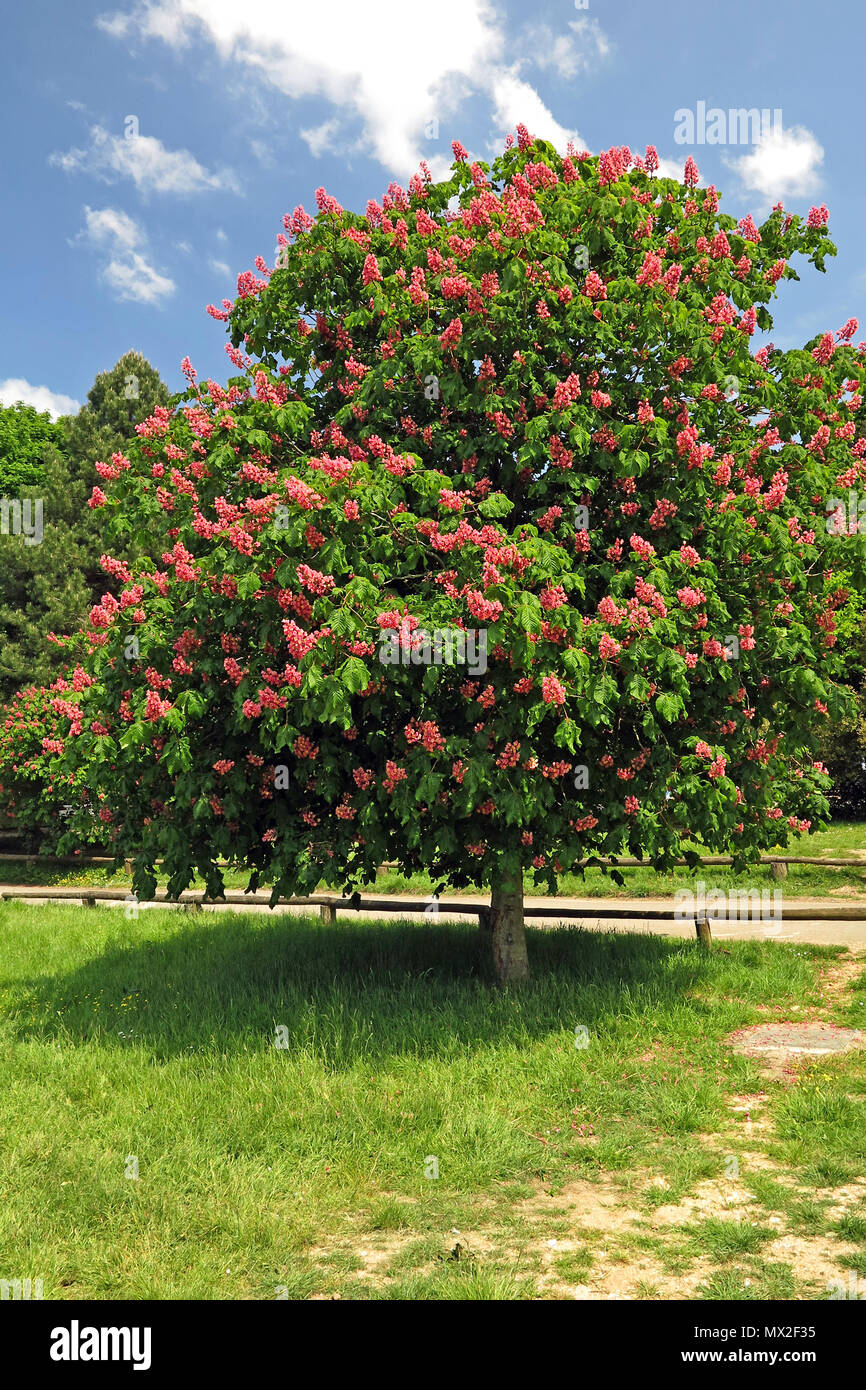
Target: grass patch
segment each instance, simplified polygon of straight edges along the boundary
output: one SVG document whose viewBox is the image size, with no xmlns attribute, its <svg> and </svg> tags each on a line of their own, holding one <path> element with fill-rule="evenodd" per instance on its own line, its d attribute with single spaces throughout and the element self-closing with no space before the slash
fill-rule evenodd
<svg viewBox="0 0 866 1390">
<path fill-rule="evenodd" d="M 830 1229 L 836 1232 L 846 1241 L 866 1245 L 866 1215 L 848 1214 L 832 1225 Z"/>
<path fill-rule="evenodd" d="M 557 1257 L 554 1262 L 554 1267 L 559 1277 L 564 1281 L 576 1283 L 580 1283 L 592 1269 L 595 1262 L 595 1256 L 592 1250 L 585 1246 L 578 1249 L 567 1252 Z"/>
<path fill-rule="evenodd" d="M 844 1072 L 828 1073 L 825 1079 L 818 1079 L 814 1073 L 805 1075 L 802 1083 L 791 1088 L 778 1105 L 776 1116 L 777 1131 L 781 1139 L 793 1141 L 793 1148 L 802 1148 L 809 1145 L 827 1159 L 837 1158 L 845 1167 L 848 1177 L 852 1161 L 862 1171 L 866 1164 L 866 1104 L 848 1094 L 846 1078 L 850 1073 L 847 1066 Z M 853 1059 L 849 1064 L 856 1079 L 862 1066 Z"/>
<path fill-rule="evenodd" d="M 764 1243 L 777 1237 L 778 1232 L 769 1227 L 763 1227 L 748 1221 L 710 1217 L 702 1221 L 699 1226 L 691 1228 L 695 1253 L 708 1256 L 715 1261 L 724 1261 L 759 1251 Z"/>
<path fill-rule="evenodd" d="M 622 1173 L 626 1189 L 640 1171 L 666 1177 L 668 1202 L 721 1171 L 704 1138 L 727 1125 L 729 1096 L 761 1085 L 754 1063 L 724 1046 L 727 1033 L 763 1017 L 758 1007 L 814 1003 L 818 968 L 839 955 L 835 949 L 740 941 L 710 953 L 680 939 L 571 930 L 530 931 L 533 980 L 520 992 L 499 993 L 487 982 L 476 929 L 466 924 L 351 923 L 325 927 L 316 919 L 147 911 L 128 922 L 121 914 L 14 902 L 0 905 L 0 1039 L 6 1064 L 0 1102 L 0 1278 L 42 1277 L 46 1298 L 307 1298 L 311 1297 L 521 1299 L 535 1296 L 545 1235 L 574 1237 L 581 1213 L 563 1206 L 571 1183 Z M 837 1079 L 780 1096 L 781 1145 L 804 1146 L 804 1163 L 862 1167 L 861 1101 L 845 1100 L 843 1067 Z M 774 1231 L 727 1221 L 690 1228 L 691 1245 L 726 1261 L 756 1251 Z M 561 1256 L 577 1283 L 593 1268 L 590 1249 Z M 577 1028 L 588 1029 L 589 1047 L 575 1047 Z M 639 1204 L 644 1178 L 625 1201 Z"/>
<path fill-rule="evenodd" d="M 699 1285 L 696 1291 L 697 1297 L 704 1300 L 761 1301 L 789 1300 L 796 1297 L 800 1291 L 791 1267 L 782 1263 L 768 1263 L 743 1269 L 735 1268 L 716 1271 L 704 1284 Z"/>
<path fill-rule="evenodd" d="M 371 1292 L 367 1296 L 379 1299 L 410 1301 L 510 1301 L 531 1298 L 534 1292 L 534 1283 L 490 1271 L 460 1268 L 456 1265 L 444 1265 L 432 1274 L 412 1276 Z"/>
<path fill-rule="evenodd" d="M 404 1230 L 412 1225 L 412 1211 L 406 1202 L 393 1199 L 386 1199 L 376 1204 L 372 1210 L 367 1223 L 370 1230 L 375 1231 L 385 1231 Z"/>
</svg>

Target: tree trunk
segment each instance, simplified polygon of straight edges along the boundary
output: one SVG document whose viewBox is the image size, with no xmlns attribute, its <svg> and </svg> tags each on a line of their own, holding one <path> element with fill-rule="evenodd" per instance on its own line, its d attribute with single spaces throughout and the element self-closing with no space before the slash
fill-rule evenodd
<svg viewBox="0 0 866 1390">
<path fill-rule="evenodd" d="M 491 887 L 491 905 L 486 921 L 490 931 L 494 975 L 498 984 L 503 985 L 517 984 L 528 979 L 529 972 L 524 923 L 522 875 L 518 871 L 515 877 L 504 873 L 495 879 Z"/>
</svg>

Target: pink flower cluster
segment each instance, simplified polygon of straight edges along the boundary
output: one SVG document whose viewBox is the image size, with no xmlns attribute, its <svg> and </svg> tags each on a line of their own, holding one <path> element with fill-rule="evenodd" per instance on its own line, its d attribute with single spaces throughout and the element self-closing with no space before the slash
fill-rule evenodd
<svg viewBox="0 0 866 1390">
<path fill-rule="evenodd" d="M 567 603 L 567 596 L 565 591 L 562 586 L 551 586 L 544 590 L 539 597 L 541 607 L 547 611 L 551 611 L 559 608 L 563 606 Z"/>
<path fill-rule="evenodd" d="M 633 534 L 630 538 L 629 542 L 631 550 L 637 554 L 640 559 L 647 560 L 651 559 L 655 554 L 655 547 L 637 534 Z"/>
<path fill-rule="evenodd" d="M 147 692 L 145 704 L 145 718 L 150 721 L 156 720 L 165 716 L 172 707 L 171 701 L 162 699 L 157 691 L 149 689 Z"/>
<path fill-rule="evenodd" d="M 702 591 L 690 586 L 677 590 L 677 598 L 684 608 L 689 609 L 695 608 L 700 606 L 706 602 L 706 596 Z"/>
<path fill-rule="evenodd" d="M 563 705 L 566 700 L 566 692 L 560 681 L 556 677 L 548 675 L 542 678 L 542 695 L 545 703 L 559 705 Z"/>
<path fill-rule="evenodd" d="M 558 382 L 554 392 L 552 404 L 554 410 L 564 410 L 581 396 L 579 377 L 572 372 L 564 381 Z"/>
<path fill-rule="evenodd" d="M 503 610 L 503 604 L 498 600 L 487 600 L 480 590 L 470 590 L 466 595 L 467 606 L 471 614 L 481 621 L 497 621 Z"/>
<path fill-rule="evenodd" d="M 332 577 L 315 570 L 304 563 L 297 566 L 297 578 L 304 588 L 318 595 L 326 595 L 334 589 L 335 581 Z"/>
</svg>

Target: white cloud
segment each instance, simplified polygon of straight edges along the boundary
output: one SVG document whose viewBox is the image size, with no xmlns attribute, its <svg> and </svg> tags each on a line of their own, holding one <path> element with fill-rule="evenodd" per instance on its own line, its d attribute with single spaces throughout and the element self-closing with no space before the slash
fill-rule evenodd
<svg viewBox="0 0 866 1390">
<path fill-rule="evenodd" d="M 531 24 L 524 32 L 524 47 L 528 50 L 525 62 L 542 69 L 554 69 L 559 76 L 565 79 L 573 78 L 579 73 L 590 69 L 598 60 L 606 58 L 611 50 L 610 43 L 594 18 L 582 17 L 570 22 L 568 26 L 570 33 L 558 34 L 546 23 Z"/>
<path fill-rule="evenodd" d="M 224 261 L 212 257 L 209 261 L 209 266 L 214 272 L 227 277 L 231 275 L 231 267 Z"/>
<path fill-rule="evenodd" d="M 112 37 L 126 37 L 137 29 L 146 37 L 160 38 L 171 44 L 178 44 L 182 42 L 187 21 L 182 12 L 183 4 L 166 3 L 162 4 L 144 0 L 136 13 L 131 15 L 121 13 L 99 16 L 96 21 L 97 26 Z"/>
<path fill-rule="evenodd" d="M 187 150 L 168 150 L 157 137 L 133 133 L 121 135 L 113 134 L 97 124 L 90 130 L 90 144 L 85 148 L 73 148 L 64 153 L 56 152 L 50 156 L 49 163 L 68 172 L 87 172 L 110 183 L 121 177 L 130 177 L 141 192 L 150 192 L 185 195 L 217 190 L 238 192 L 239 188 L 235 175 L 227 170 L 211 173 Z"/>
<path fill-rule="evenodd" d="M 519 77 L 519 67 L 534 60 L 521 52 L 509 61 L 501 22 L 492 0 L 438 0 L 434 7 L 406 5 L 405 0 L 331 0 L 325 5 L 290 5 L 281 0 L 143 0 L 135 9 L 102 17 L 100 27 L 115 38 L 158 38 L 177 50 L 197 39 L 209 41 L 226 64 L 246 68 L 257 85 L 264 81 L 291 99 L 324 98 L 335 109 L 319 125 L 300 132 L 314 153 L 367 151 L 392 173 L 406 176 L 425 157 L 435 172 L 451 162 L 442 152 L 460 131 L 452 126 L 455 111 L 468 96 L 486 95 L 498 124 L 524 122 L 531 132 L 562 146 L 577 135 L 557 122 L 532 85 Z M 578 21 L 557 48 L 553 62 L 566 73 L 583 61 L 577 42 L 599 54 L 607 44 L 592 21 Z M 441 136 L 435 143 L 425 138 L 425 126 L 438 119 Z"/>
<path fill-rule="evenodd" d="M 156 303 L 168 297 L 175 289 L 174 281 L 158 272 L 150 263 L 145 255 L 146 237 L 140 227 L 125 213 L 113 208 L 95 209 L 85 207 L 85 226 L 77 239 L 106 252 L 108 258 L 101 268 L 101 276 L 119 299 L 147 303 Z"/>
<path fill-rule="evenodd" d="M 250 138 L 249 143 L 250 148 L 257 162 L 264 168 L 271 169 L 275 167 L 277 163 L 273 148 L 266 140 L 262 140 L 255 138 Z"/>
<path fill-rule="evenodd" d="M 759 193 L 771 202 L 787 196 L 807 196 L 817 191 L 821 182 L 819 170 L 824 158 L 824 150 L 810 131 L 800 125 L 789 128 L 772 128 L 758 140 L 752 152 L 739 158 L 726 157 L 725 162 L 738 173 L 746 189 Z"/>
<path fill-rule="evenodd" d="M 513 129 L 518 122 L 524 123 L 532 136 L 548 141 L 563 151 L 570 140 L 580 147 L 580 137 L 576 130 L 566 128 L 559 124 L 533 87 L 518 76 L 515 69 L 497 73 L 492 86 L 491 95 L 493 100 L 495 120 L 503 132 Z M 497 147 L 501 147 L 501 139 L 497 135 Z"/>
<path fill-rule="evenodd" d="M 659 178 L 664 178 L 673 179 L 683 184 L 684 174 L 685 157 L 678 159 L 671 159 L 664 157 L 659 157 L 659 164 L 656 173 Z"/>
<path fill-rule="evenodd" d="M 112 258 L 105 267 L 103 273 L 105 279 L 121 300 L 130 300 L 145 303 L 155 303 L 165 298 L 175 290 L 175 284 L 171 279 L 161 274 L 139 253 L 135 252 L 121 258 Z"/>
<path fill-rule="evenodd" d="M 33 385 L 23 378 L 8 378 L 0 383 L 0 404 L 8 406 L 20 401 L 32 406 L 40 412 L 48 412 L 54 420 L 63 415 L 77 413 L 80 408 L 80 403 L 69 396 L 52 391 L 49 387 Z"/>
<path fill-rule="evenodd" d="M 334 139 L 339 128 L 339 121 L 336 117 L 325 121 L 316 127 L 299 130 L 301 137 L 307 144 L 313 156 L 317 158 L 324 152 L 332 151 L 335 147 Z"/>
<path fill-rule="evenodd" d="M 117 243 L 122 242 L 131 248 L 143 241 L 143 233 L 133 219 L 127 214 L 119 210 L 110 208 L 96 209 L 85 207 L 85 231 L 81 234 L 94 244 L 104 245 L 113 241 Z"/>
</svg>

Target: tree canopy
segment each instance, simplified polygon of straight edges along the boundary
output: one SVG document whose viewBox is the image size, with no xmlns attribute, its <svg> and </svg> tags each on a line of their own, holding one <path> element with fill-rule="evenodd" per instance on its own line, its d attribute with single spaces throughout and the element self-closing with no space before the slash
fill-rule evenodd
<svg viewBox="0 0 866 1390">
<path fill-rule="evenodd" d="M 45 454 L 52 448 L 59 449 L 63 447 L 63 427 L 59 421 L 53 421 L 47 412 L 39 412 L 32 406 L 20 401 L 8 406 L 0 405 L 0 497 L 9 498 L 20 495 L 24 489 L 39 486 Z"/>
</svg>

